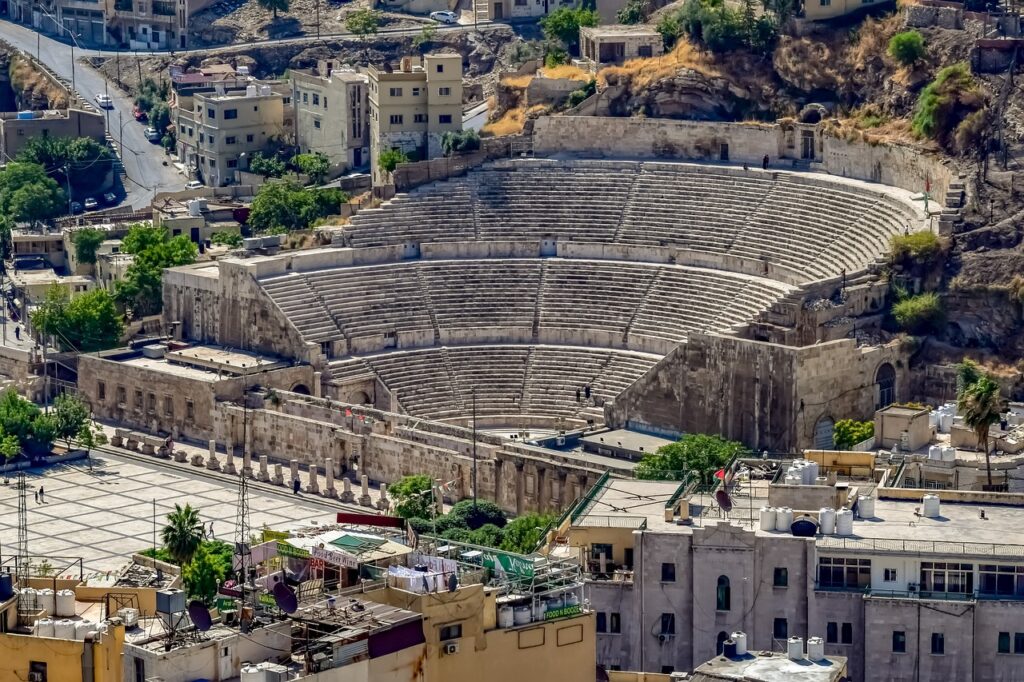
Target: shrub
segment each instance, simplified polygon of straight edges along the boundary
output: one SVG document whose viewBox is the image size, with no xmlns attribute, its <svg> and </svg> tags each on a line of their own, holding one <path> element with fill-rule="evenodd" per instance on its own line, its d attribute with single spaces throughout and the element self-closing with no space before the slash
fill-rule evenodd
<svg viewBox="0 0 1024 682">
<path fill-rule="evenodd" d="M 472 530 L 476 530 L 487 524 L 492 524 L 500 528 L 505 526 L 507 521 L 505 514 L 497 505 L 489 501 L 479 500 L 475 506 L 473 500 L 462 500 L 454 505 L 446 516 L 453 520 L 460 520 L 462 525 Z"/>
<path fill-rule="evenodd" d="M 912 129 L 917 136 L 934 139 L 945 147 L 950 147 L 951 135 L 968 114 L 975 112 L 983 106 L 983 96 L 966 64 L 959 63 L 944 68 L 939 72 L 934 81 L 923 89 L 918 101 L 912 122 Z"/>
<path fill-rule="evenodd" d="M 888 46 L 888 52 L 900 65 L 911 66 L 921 60 L 925 54 L 925 49 L 923 36 L 919 32 L 913 30 L 895 34 L 890 40 Z"/>
<path fill-rule="evenodd" d="M 441 144 L 443 152 L 445 156 L 450 156 L 454 153 L 478 150 L 480 147 L 480 139 L 478 133 L 472 129 L 468 129 L 463 131 L 448 131 L 443 134 Z"/>
<path fill-rule="evenodd" d="M 665 48 L 668 49 L 674 46 L 682 30 L 682 26 L 678 13 L 669 13 L 662 17 L 656 26 L 656 30 L 661 34 Z"/>
<path fill-rule="evenodd" d="M 399 163 L 405 163 L 410 160 L 407 154 L 401 150 L 395 149 L 389 149 L 381 152 L 378 158 L 378 163 L 381 169 L 389 173 L 393 172 Z"/>
<path fill-rule="evenodd" d="M 539 21 L 545 37 L 549 40 L 558 41 L 568 46 L 570 50 L 575 50 L 579 40 L 579 28 L 584 27 L 590 27 L 597 26 L 599 22 L 599 16 L 596 10 L 583 7 L 564 7 L 551 12 Z"/>
<path fill-rule="evenodd" d="M 960 154 L 966 154 L 970 151 L 983 149 L 983 143 L 989 120 L 987 108 L 982 108 L 966 116 L 958 125 L 954 134 L 954 150 Z"/>
<path fill-rule="evenodd" d="M 554 46 L 548 50 L 544 58 L 545 67 L 550 69 L 570 62 L 570 55 L 565 49 L 560 46 Z"/>
<path fill-rule="evenodd" d="M 243 239 L 241 235 L 237 233 L 228 231 L 222 231 L 214 232 L 211 236 L 211 244 L 225 245 L 234 248 L 242 247 Z"/>
<path fill-rule="evenodd" d="M 857 421 L 850 419 L 836 421 L 834 431 L 834 442 L 836 449 L 843 450 L 848 450 L 853 446 L 866 440 L 874 435 L 874 423 L 871 421 Z"/>
<path fill-rule="evenodd" d="M 901 299 L 894 305 L 892 310 L 894 319 L 901 329 L 911 334 L 923 334 L 938 331 L 944 322 L 944 314 L 939 296 L 934 291 L 911 296 Z"/>
<path fill-rule="evenodd" d="M 616 13 L 616 18 L 619 23 L 629 25 L 642 23 L 646 20 L 649 12 L 650 6 L 649 0 L 630 0 Z"/>
<path fill-rule="evenodd" d="M 567 106 L 570 108 L 577 106 L 596 92 L 596 79 L 592 79 L 581 88 L 573 91 L 572 90 L 567 99 Z"/>
<path fill-rule="evenodd" d="M 942 255 L 942 244 L 938 236 L 929 231 L 921 231 L 905 235 L 899 235 L 892 237 L 891 242 L 890 256 L 893 263 L 926 267 L 934 265 Z"/>
<path fill-rule="evenodd" d="M 699 434 L 685 434 L 676 442 L 662 447 L 655 453 L 645 455 L 633 472 L 638 479 L 667 480 L 681 480 L 691 472 L 697 474 L 703 483 L 710 483 L 712 474 L 736 456 L 742 455 L 748 452 L 742 443 L 727 440 L 718 436 Z"/>
<path fill-rule="evenodd" d="M 353 34 L 359 35 L 376 34 L 382 22 L 382 13 L 369 9 L 361 9 L 351 12 L 345 20 L 346 29 Z"/>
</svg>

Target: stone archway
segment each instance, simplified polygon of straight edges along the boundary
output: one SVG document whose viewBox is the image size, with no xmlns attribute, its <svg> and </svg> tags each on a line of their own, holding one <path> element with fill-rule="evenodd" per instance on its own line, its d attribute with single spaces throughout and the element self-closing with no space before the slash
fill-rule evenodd
<svg viewBox="0 0 1024 682">
<path fill-rule="evenodd" d="M 294 393 L 305 395 L 311 395 L 310 389 L 304 384 L 298 383 L 289 390 Z"/>
<path fill-rule="evenodd" d="M 813 443 L 814 449 L 825 450 L 829 450 L 834 449 L 834 430 L 835 424 L 833 419 L 827 415 L 822 415 L 815 424 L 814 430 Z"/>
<path fill-rule="evenodd" d="M 894 367 L 890 363 L 886 362 L 879 366 L 876 372 L 875 378 L 875 382 L 877 386 L 877 394 L 876 409 L 880 409 L 896 402 L 896 375 Z"/>
</svg>

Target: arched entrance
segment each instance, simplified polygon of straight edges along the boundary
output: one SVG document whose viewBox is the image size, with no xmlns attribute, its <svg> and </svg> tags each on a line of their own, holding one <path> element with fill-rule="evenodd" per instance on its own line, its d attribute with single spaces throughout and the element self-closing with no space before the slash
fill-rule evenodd
<svg viewBox="0 0 1024 682">
<path fill-rule="evenodd" d="M 720 631 L 716 638 L 716 655 L 722 655 L 724 651 L 724 645 L 729 636 L 725 631 Z"/>
<path fill-rule="evenodd" d="M 815 449 L 824 450 L 830 450 L 834 448 L 834 420 L 828 416 L 823 416 L 815 424 L 813 441 Z"/>
<path fill-rule="evenodd" d="M 878 398 L 876 404 L 876 409 L 881 409 L 895 402 L 896 400 L 895 387 L 896 375 L 895 370 L 890 363 L 883 363 L 876 372 L 875 381 L 878 387 Z"/>
<path fill-rule="evenodd" d="M 309 389 L 306 385 L 299 383 L 291 388 L 291 392 L 300 394 L 305 395 L 312 395 Z"/>
</svg>

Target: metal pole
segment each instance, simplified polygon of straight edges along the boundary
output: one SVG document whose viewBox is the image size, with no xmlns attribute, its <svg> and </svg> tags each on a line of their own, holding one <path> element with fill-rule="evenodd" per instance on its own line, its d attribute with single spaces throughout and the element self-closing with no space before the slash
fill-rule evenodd
<svg viewBox="0 0 1024 682">
<path fill-rule="evenodd" d="M 152 515 L 152 542 L 154 555 L 156 551 L 156 537 L 157 533 L 156 528 L 157 524 L 156 519 L 156 501 L 155 497 L 152 501 L 153 514 Z"/>
<path fill-rule="evenodd" d="M 74 46 L 74 35 L 72 34 L 72 39 L 70 48 L 71 50 L 71 65 L 72 87 L 72 98 L 77 97 L 77 91 L 75 81 L 75 69 Z"/>
<path fill-rule="evenodd" d="M 316 5 L 316 25 L 317 39 L 320 40 L 320 0 L 317 0 Z"/>
<path fill-rule="evenodd" d="M 474 510 L 477 506 L 477 492 L 478 488 L 477 481 L 477 431 L 476 414 L 477 410 L 476 405 L 476 390 L 474 386 L 472 390 L 472 452 L 473 500 Z"/>
</svg>

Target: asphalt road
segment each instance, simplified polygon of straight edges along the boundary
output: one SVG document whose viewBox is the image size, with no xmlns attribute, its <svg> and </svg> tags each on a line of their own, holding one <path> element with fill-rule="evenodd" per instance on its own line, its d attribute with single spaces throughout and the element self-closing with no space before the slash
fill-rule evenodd
<svg viewBox="0 0 1024 682">
<path fill-rule="evenodd" d="M 132 101 L 111 84 L 107 83 L 101 74 L 87 66 L 72 61 L 72 50 L 68 45 L 39 34 L 27 27 L 0 20 L 0 38 L 33 55 L 38 55 L 39 60 L 60 76 L 74 82 L 75 88 L 83 98 L 95 104 L 95 95 L 106 92 L 113 100 L 113 108 L 105 111 L 108 131 L 115 142 L 119 143 L 127 178 L 124 183 L 127 194 L 126 202 L 134 208 L 148 207 L 156 193 L 183 189 L 187 181 L 174 167 L 160 146 L 149 142 L 144 135 L 145 126 L 135 121 L 132 115 Z M 96 52 L 74 49 L 74 60 L 90 55 Z"/>
</svg>

